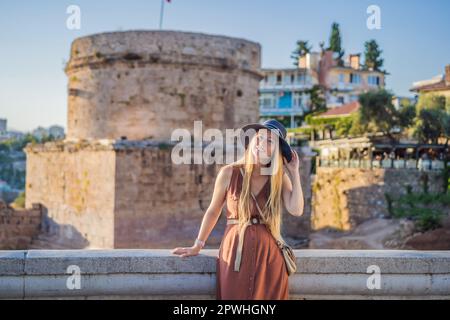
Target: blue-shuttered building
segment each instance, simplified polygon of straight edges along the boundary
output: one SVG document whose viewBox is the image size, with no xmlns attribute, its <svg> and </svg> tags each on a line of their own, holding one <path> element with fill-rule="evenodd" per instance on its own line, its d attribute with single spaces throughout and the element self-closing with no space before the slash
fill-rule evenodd
<svg viewBox="0 0 450 320">
<path fill-rule="evenodd" d="M 261 81 L 259 90 L 260 106 L 260 114 L 261 118 L 270 118 L 287 119 L 290 127 L 296 127 L 298 124 L 296 118 L 298 116 L 302 116 L 306 111 L 310 110 L 310 99 L 308 91 L 318 82 L 317 77 L 314 77 L 310 69 L 302 68 L 292 68 L 290 69 L 263 69 L 264 78 Z"/>
</svg>

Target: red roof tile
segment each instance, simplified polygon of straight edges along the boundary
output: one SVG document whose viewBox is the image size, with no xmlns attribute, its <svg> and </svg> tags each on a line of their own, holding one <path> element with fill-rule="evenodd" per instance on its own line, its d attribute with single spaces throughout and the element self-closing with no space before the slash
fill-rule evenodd
<svg viewBox="0 0 450 320">
<path fill-rule="evenodd" d="M 359 101 L 355 101 L 341 106 L 333 108 L 317 116 L 318 117 L 323 117 L 340 116 L 349 115 L 352 113 L 357 111 L 360 107 Z"/>
<path fill-rule="evenodd" d="M 450 85 L 447 84 L 444 79 L 436 83 L 428 84 L 420 86 L 413 87 L 410 91 L 431 91 L 446 90 L 450 90 Z"/>
</svg>

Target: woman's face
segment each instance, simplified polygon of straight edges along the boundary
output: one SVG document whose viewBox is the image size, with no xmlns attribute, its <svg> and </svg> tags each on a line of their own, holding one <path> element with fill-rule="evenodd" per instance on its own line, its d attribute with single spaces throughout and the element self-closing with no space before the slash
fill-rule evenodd
<svg viewBox="0 0 450 320">
<path fill-rule="evenodd" d="M 253 142 L 252 152 L 254 156 L 257 163 L 263 164 L 267 164 L 270 162 L 275 149 L 278 143 L 277 142 L 278 136 L 274 133 L 267 129 L 260 129 L 255 135 L 254 140 L 255 138 L 254 144 Z"/>
</svg>

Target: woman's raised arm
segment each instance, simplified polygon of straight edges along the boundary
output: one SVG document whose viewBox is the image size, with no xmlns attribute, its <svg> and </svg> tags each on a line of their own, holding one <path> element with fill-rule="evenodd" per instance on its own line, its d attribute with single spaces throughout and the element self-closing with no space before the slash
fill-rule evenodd
<svg viewBox="0 0 450 320">
<path fill-rule="evenodd" d="M 299 168 L 299 157 L 296 151 L 293 149 L 293 157 L 291 162 L 287 163 L 285 159 L 284 160 L 285 165 L 289 175 L 285 174 L 283 176 L 283 183 L 282 194 L 284 203 L 286 208 L 289 213 L 295 216 L 301 216 L 304 212 L 304 200 L 300 177 Z"/>
</svg>

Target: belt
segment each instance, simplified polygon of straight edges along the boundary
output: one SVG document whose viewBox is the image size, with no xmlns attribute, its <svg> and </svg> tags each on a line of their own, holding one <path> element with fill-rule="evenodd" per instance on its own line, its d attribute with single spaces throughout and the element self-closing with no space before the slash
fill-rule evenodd
<svg viewBox="0 0 450 320">
<path fill-rule="evenodd" d="M 234 267 L 234 271 L 239 271 L 240 267 L 241 259 L 242 255 L 242 251 L 244 240 L 244 235 L 247 227 L 253 224 L 263 224 L 258 217 L 252 217 L 243 227 L 242 232 L 239 236 L 238 244 L 236 254 Z M 227 219 L 227 225 L 236 224 L 240 223 L 238 219 Z"/>
</svg>

